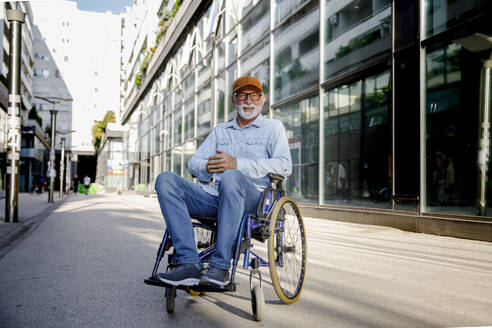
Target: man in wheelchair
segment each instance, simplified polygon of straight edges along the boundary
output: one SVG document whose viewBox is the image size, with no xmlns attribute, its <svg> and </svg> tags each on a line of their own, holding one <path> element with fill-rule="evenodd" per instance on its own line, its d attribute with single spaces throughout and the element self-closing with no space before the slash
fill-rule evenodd
<svg viewBox="0 0 492 328">
<path fill-rule="evenodd" d="M 165 273 L 158 273 L 156 277 L 166 284 L 177 286 L 190 286 L 199 285 L 223 288 L 229 280 L 229 270 L 233 249 L 243 214 L 254 211 L 259 203 L 262 192 L 270 182 L 267 173 L 273 173 L 286 176 L 291 174 L 292 164 L 288 141 L 284 127 L 280 121 L 263 117 L 261 111 L 266 99 L 260 81 L 250 76 L 243 76 L 234 81 L 231 100 L 236 110 L 236 117 L 231 121 L 217 125 L 200 146 L 188 163 L 189 172 L 202 183 L 196 184 L 171 172 L 163 172 L 157 177 L 155 187 L 162 212 L 175 249 L 176 260 L 178 265 L 175 270 Z M 208 217 L 217 219 L 217 230 L 216 250 L 210 258 L 208 270 L 203 274 L 204 268 L 199 259 L 194 238 L 193 226 L 190 217 Z"/>
</svg>

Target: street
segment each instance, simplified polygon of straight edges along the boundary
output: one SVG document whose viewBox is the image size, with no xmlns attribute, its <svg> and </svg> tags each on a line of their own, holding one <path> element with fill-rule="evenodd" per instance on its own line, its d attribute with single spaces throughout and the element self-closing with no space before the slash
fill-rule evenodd
<svg viewBox="0 0 492 328">
<path fill-rule="evenodd" d="M 166 313 L 164 288 L 145 285 L 142 281 L 151 274 L 157 249 L 165 228 L 157 200 L 136 195 L 72 195 L 23 240 L 0 259 L 0 327 L 19 327 L 273 327 L 441 327 L 492 326 L 492 243 L 411 233 L 385 227 L 343 223 L 313 218 L 305 218 L 308 240 L 308 258 L 307 281 L 299 301 L 291 305 L 281 305 L 269 281 L 268 269 L 263 269 L 266 310 L 263 322 L 256 323 L 252 317 L 248 279 L 249 272 L 241 268 L 237 275 L 238 289 L 237 293 L 208 293 L 202 296 L 192 296 L 178 290 L 175 314 Z M 263 248 L 257 241 L 254 248 Z"/>
</svg>

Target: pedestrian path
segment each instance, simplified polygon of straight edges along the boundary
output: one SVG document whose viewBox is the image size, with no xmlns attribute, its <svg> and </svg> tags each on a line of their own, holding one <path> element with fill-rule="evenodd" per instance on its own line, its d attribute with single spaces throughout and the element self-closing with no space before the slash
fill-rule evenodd
<svg viewBox="0 0 492 328">
<path fill-rule="evenodd" d="M 176 312 L 170 315 L 165 311 L 164 288 L 144 285 L 143 281 L 152 271 L 156 252 L 165 228 L 157 199 L 134 195 L 103 194 L 99 195 L 73 195 L 60 204 L 33 232 L 0 260 L 0 327 L 142 327 L 291 327 L 463 327 L 492 325 L 492 243 L 412 233 L 386 227 L 354 224 L 305 217 L 308 247 L 308 266 L 306 283 L 299 301 L 290 305 L 281 304 L 273 291 L 267 269 L 262 268 L 266 307 L 264 321 L 259 324 L 252 320 L 248 271 L 239 268 L 237 275 L 238 289 L 236 293 L 208 293 L 198 298 L 178 290 Z M 264 253 L 265 245 L 254 241 L 254 249 Z"/>
<path fill-rule="evenodd" d="M 3 196 L 0 200 L 0 258 L 2 253 L 16 237 L 19 231 L 27 230 L 26 226 L 34 224 L 36 220 L 41 218 L 40 214 L 46 211 L 57 206 L 60 202 L 60 198 L 58 197 L 58 193 L 55 193 L 53 203 L 48 203 L 48 192 L 39 194 L 33 193 L 19 193 L 18 204 L 18 223 L 5 222 L 5 204 L 6 200 Z"/>
</svg>

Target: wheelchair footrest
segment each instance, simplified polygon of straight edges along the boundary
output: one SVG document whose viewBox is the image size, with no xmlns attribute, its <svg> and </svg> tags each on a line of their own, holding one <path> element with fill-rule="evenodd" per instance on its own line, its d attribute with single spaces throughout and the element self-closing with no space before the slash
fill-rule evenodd
<svg viewBox="0 0 492 328">
<path fill-rule="evenodd" d="M 150 285 L 170 288 L 174 288 L 187 291 L 188 292 L 191 290 L 198 292 L 236 292 L 236 284 L 232 282 L 222 288 L 214 286 L 203 286 L 197 285 L 191 286 L 177 285 L 177 286 L 165 283 L 154 277 L 150 277 L 146 279 L 145 278 L 144 283 Z"/>
<path fill-rule="evenodd" d="M 169 285 L 168 285 L 154 277 L 150 277 L 144 280 L 145 285 L 146 284 L 155 286 L 166 287 L 174 287 Z"/>
<path fill-rule="evenodd" d="M 229 284 L 223 287 L 211 286 L 204 286 L 200 285 L 196 286 L 192 286 L 189 288 L 195 290 L 193 291 L 202 292 L 235 292 L 236 290 L 236 284 L 234 283 L 229 283 Z"/>
</svg>

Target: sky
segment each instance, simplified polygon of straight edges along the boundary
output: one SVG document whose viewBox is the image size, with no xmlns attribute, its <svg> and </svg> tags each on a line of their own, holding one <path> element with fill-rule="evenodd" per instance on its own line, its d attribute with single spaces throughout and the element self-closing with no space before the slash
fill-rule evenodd
<svg viewBox="0 0 492 328">
<path fill-rule="evenodd" d="M 125 11 L 124 8 L 126 6 L 131 6 L 134 0 L 77 0 L 77 7 L 81 10 L 89 11 L 104 12 L 108 10 L 115 14 L 117 14 Z"/>
</svg>

